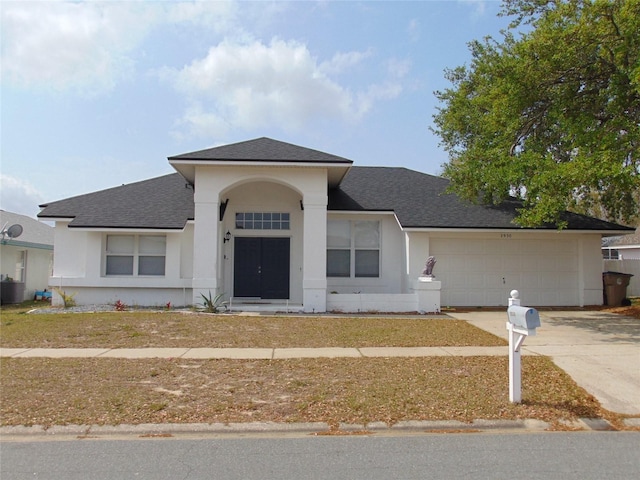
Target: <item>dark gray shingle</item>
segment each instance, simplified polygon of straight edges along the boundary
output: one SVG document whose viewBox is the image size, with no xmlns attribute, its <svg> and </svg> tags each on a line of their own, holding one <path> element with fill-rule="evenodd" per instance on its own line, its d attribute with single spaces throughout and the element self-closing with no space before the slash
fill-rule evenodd
<svg viewBox="0 0 640 480">
<path fill-rule="evenodd" d="M 151 179 L 41 205 L 42 210 L 37 216 L 42 219 L 49 218 L 71 218 L 70 227 L 104 228 L 182 229 L 188 220 L 194 218 L 194 209 L 193 190 L 182 176 L 176 173 Z"/>
<path fill-rule="evenodd" d="M 353 167 L 343 180 L 339 188 L 329 191 L 329 210 L 376 211 L 394 211 L 403 228 L 436 228 L 513 229 L 520 228 L 513 222 L 522 203 L 514 199 L 497 206 L 478 205 L 462 200 L 455 195 L 445 192 L 450 183 L 447 179 L 403 168 L 385 167 Z M 588 230 L 620 230 L 626 227 L 584 216 L 565 212 L 563 219 L 567 221 L 569 229 Z M 552 224 L 541 228 L 556 229 Z"/>
<path fill-rule="evenodd" d="M 319 151 L 272 139 L 265 137 L 231 144 L 169 157 L 169 160 L 233 161 L 270 162 L 293 162 L 316 163 L 341 163 L 352 164 L 351 160 Z"/>
</svg>

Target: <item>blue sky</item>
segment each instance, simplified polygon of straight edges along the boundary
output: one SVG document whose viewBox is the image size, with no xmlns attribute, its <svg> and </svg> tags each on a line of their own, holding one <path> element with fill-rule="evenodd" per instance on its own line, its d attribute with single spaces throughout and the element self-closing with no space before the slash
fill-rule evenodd
<svg viewBox="0 0 640 480">
<path fill-rule="evenodd" d="M 449 87 L 443 71 L 470 62 L 469 41 L 490 35 L 497 39 L 510 20 L 496 16 L 501 7 L 498 1 L 418 1 L 160 2 L 155 1 L 69 2 L 1 2 L 1 209 L 35 217 L 39 204 L 174 172 L 166 160 L 168 156 L 265 136 L 349 158 L 357 165 L 401 166 L 436 175 L 448 158 L 429 129 L 437 104 L 433 91 Z"/>
</svg>

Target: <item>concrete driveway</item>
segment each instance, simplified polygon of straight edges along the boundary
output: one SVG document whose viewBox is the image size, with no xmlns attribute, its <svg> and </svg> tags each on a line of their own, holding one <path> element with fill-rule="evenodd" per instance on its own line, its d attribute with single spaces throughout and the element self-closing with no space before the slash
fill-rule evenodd
<svg viewBox="0 0 640 480">
<path fill-rule="evenodd" d="M 558 366 L 564 370 L 582 387 L 597 398 L 606 409 L 619 413 L 633 415 L 640 415 L 640 320 L 615 314 L 596 311 L 540 311 L 541 327 L 537 329 L 537 335 L 528 337 L 522 346 L 523 352 L 550 356 Z M 506 308 L 504 312 L 484 312 L 454 313 L 449 315 L 455 318 L 467 321 L 473 325 L 507 339 L 506 321 L 507 317 Z"/>
</svg>

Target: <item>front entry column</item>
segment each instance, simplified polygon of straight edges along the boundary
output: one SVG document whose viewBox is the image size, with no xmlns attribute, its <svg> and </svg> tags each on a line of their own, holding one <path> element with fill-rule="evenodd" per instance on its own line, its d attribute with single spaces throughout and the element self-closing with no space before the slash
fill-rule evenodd
<svg viewBox="0 0 640 480">
<path fill-rule="evenodd" d="M 212 298 L 218 293 L 218 247 L 219 243 L 218 226 L 218 220 L 219 202 L 195 202 L 195 217 L 193 263 L 193 306 L 201 304 L 203 300 L 201 295 L 204 294 L 208 298 L 210 293 Z"/>
<path fill-rule="evenodd" d="M 311 313 L 326 312 L 327 283 L 326 274 L 326 238 L 327 216 L 327 197 L 319 195 L 306 195 L 304 199 L 303 254 L 303 307 L 305 312 Z"/>
</svg>

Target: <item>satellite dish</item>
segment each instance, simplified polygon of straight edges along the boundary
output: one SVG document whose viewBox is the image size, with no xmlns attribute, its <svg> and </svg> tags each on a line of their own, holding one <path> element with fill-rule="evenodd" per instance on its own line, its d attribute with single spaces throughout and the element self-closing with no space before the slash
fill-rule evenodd
<svg viewBox="0 0 640 480">
<path fill-rule="evenodd" d="M 10 239 L 16 238 L 20 236 L 23 232 L 23 227 L 19 224 L 14 224 L 8 228 L 3 228 L 1 232 L 0 233 L 1 234 L 3 239 L 7 237 Z M 5 226 L 6 227 L 6 223 Z"/>
</svg>

